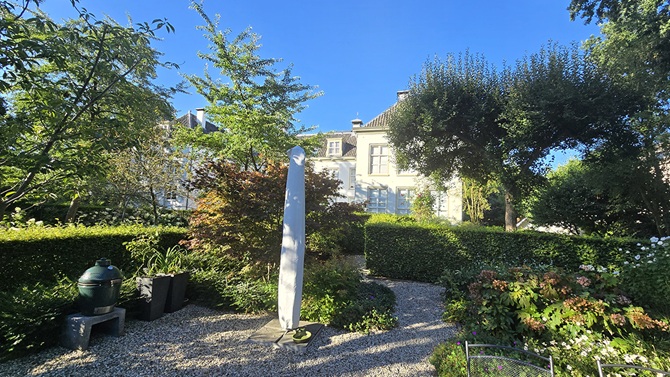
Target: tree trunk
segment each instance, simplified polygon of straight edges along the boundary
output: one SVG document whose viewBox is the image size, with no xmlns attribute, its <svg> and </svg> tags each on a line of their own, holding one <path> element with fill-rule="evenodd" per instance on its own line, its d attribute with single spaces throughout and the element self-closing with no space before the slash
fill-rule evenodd
<svg viewBox="0 0 670 377">
<path fill-rule="evenodd" d="M 516 223 L 517 225 L 517 213 L 513 202 L 514 198 L 509 188 L 505 188 L 505 231 L 517 231 Z"/>
<path fill-rule="evenodd" d="M 8 206 L 8 204 L 4 202 L 0 202 L 0 221 L 1 223 L 4 219 L 5 213 Z"/>
<path fill-rule="evenodd" d="M 69 223 L 73 222 L 81 202 L 81 198 L 79 194 L 77 192 L 73 198 L 72 200 L 65 218 L 65 223 Z"/>
<path fill-rule="evenodd" d="M 157 209 L 157 200 L 156 195 L 152 187 L 150 187 L 150 193 L 151 197 L 152 207 L 154 218 L 154 225 L 158 225 L 159 217 Z"/>
</svg>

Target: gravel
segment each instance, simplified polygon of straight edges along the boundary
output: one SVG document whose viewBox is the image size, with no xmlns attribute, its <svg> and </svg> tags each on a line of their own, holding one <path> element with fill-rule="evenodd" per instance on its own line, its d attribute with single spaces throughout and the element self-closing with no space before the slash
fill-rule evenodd
<svg viewBox="0 0 670 377">
<path fill-rule="evenodd" d="M 124 337 L 95 335 L 91 340 L 89 349 L 73 351 L 60 347 L 55 347 L 34 355 L 0 364 L 0 376 L 210 376 L 412 376 L 435 376 L 435 370 L 427 361 L 435 346 L 454 335 L 456 328 L 441 321 L 443 307 L 440 295 L 442 289 L 435 285 L 412 282 L 381 279 L 371 279 L 391 288 L 397 296 L 396 315 L 399 319 L 397 329 L 371 334 L 350 333 L 328 327 L 324 328 L 303 354 L 244 341 L 255 331 L 269 322 L 274 316 L 225 313 L 191 304 L 178 311 L 151 322 L 127 321 Z"/>
</svg>

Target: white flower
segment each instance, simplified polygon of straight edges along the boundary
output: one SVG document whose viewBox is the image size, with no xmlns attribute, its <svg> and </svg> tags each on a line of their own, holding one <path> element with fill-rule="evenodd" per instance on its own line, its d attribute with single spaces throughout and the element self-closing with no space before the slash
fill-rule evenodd
<svg viewBox="0 0 670 377">
<path fill-rule="evenodd" d="M 640 250 L 645 251 L 643 250 L 647 250 L 647 248 L 643 246 L 643 247 L 640 248 Z"/>
<path fill-rule="evenodd" d="M 641 243 L 637 243 L 638 248 L 640 246 L 642 246 Z"/>
<path fill-rule="evenodd" d="M 655 237 L 651 237 L 650 240 L 653 243 L 657 243 L 659 240 L 659 238 Z"/>
<path fill-rule="evenodd" d="M 635 259 L 636 260 L 640 260 L 640 255 L 639 254 L 634 257 Z"/>
<path fill-rule="evenodd" d="M 626 261 L 625 260 L 624 265 L 628 265 L 629 263 L 630 262 Z"/>
<path fill-rule="evenodd" d="M 619 271 L 613 271 L 612 274 L 616 276 L 617 275 L 619 275 Z"/>
<path fill-rule="evenodd" d="M 567 367 L 567 368 L 570 372 L 573 368 L 572 366 L 568 364 Z"/>
<path fill-rule="evenodd" d="M 659 246 L 664 245 L 663 241 L 658 241 L 658 243 L 657 243 Z"/>
</svg>

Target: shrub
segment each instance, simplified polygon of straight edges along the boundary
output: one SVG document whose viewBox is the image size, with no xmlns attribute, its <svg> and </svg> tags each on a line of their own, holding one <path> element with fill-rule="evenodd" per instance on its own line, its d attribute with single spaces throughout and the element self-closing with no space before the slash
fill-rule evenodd
<svg viewBox="0 0 670 377">
<path fill-rule="evenodd" d="M 287 166 L 270 165 L 262 172 L 244 170 L 233 164 L 222 162 L 212 162 L 197 171 L 196 177 L 193 182 L 193 187 L 204 192 L 199 207 L 190 219 L 191 225 L 189 247 L 196 249 L 209 244 L 230 246 L 229 252 L 238 256 L 251 255 L 254 260 L 262 260 L 278 262 L 278 247 L 281 243 Z M 329 178 L 326 172 L 315 173 L 308 167 L 305 172 L 305 209 L 307 215 L 305 221 L 308 251 L 314 246 L 315 252 L 330 255 L 333 249 L 340 241 L 349 222 L 358 220 L 354 213 L 361 210 L 360 206 L 343 203 L 332 203 L 332 198 L 338 196 L 337 190 L 340 182 Z M 319 237 L 311 236 L 315 233 L 320 233 Z"/>
<path fill-rule="evenodd" d="M 79 207 L 74 223 L 85 226 L 106 225 L 110 226 L 129 225 L 141 225 L 148 226 L 155 225 L 184 227 L 188 225 L 187 221 L 191 211 L 183 210 L 174 210 L 158 207 L 158 224 L 156 224 L 152 208 L 146 207 L 130 207 L 122 208 L 116 207 L 87 205 Z M 57 225 L 62 224 L 69 209 L 69 204 L 45 204 L 37 205 L 25 203 L 30 209 L 22 210 L 19 206 L 15 208 L 5 226 L 22 228 L 31 222 L 39 222 L 50 225 Z"/>
<path fill-rule="evenodd" d="M 518 267 L 495 270 L 483 270 L 470 280 L 463 283 L 468 287 L 459 295 L 461 299 L 453 299 L 447 303 L 446 319 L 460 321 L 463 331 L 453 342 L 467 340 L 480 343 L 489 343 L 523 347 L 537 353 L 554 356 L 559 375 L 582 376 L 595 374 L 595 359 L 599 358 L 608 363 L 636 363 L 660 369 L 670 369 L 670 318 L 653 318 L 640 307 L 636 306 L 620 287 L 620 276 L 617 271 L 609 271 L 605 268 L 588 265 L 582 265 L 578 273 L 566 273 L 559 269 Z M 453 365 L 461 356 L 453 345 L 445 345 L 435 350 L 434 358 L 441 357 L 447 360 L 434 360 L 441 365 Z M 445 371 L 441 376 L 459 375 Z"/>
<path fill-rule="evenodd" d="M 652 237 L 650 246 L 644 246 L 638 242 L 636 249 L 624 251 L 627 258 L 622 267 L 622 287 L 640 304 L 652 310 L 664 313 L 666 315 L 670 315 L 670 303 L 668 299 L 670 295 L 670 279 L 668 279 L 668 271 L 670 271 L 670 249 L 669 245 L 670 237 L 657 238 Z"/>
<path fill-rule="evenodd" d="M 67 315 L 73 313 L 77 292 L 76 283 L 64 277 L 54 285 L 47 285 L 40 283 L 22 286 L 10 291 L 0 291 L 0 360 L 5 360 L 51 346 L 56 345 L 60 337 L 61 326 Z"/>
<path fill-rule="evenodd" d="M 392 314 L 395 303 L 395 296 L 391 290 L 376 283 L 368 282 L 361 282 L 361 277 L 356 267 L 341 260 L 337 259 L 322 263 L 314 263 L 306 268 L 301 316 L 307 320 L 316 321 L 352 331 L 367 332 L 378 330 L 388 330 L 396 325 L 397 320 Z"/>
<path fill-rule="evenodd" d="M 634 245 L 637 241 L 613 238 L 603 239 L 588 237 L 574 237 L 562 235 L 533 232 L 507 232 L 484 228 L 462 227 L 450 227 L 437 224 L 418 224 L 397 220 L 392 223 L 376 221 L 374 216 L 365 225 L 365 248 L 367 266 L 372 273 L 392 278 L 431 282 L 436 282 L 446 269 L 460 270 L 465 266 L 475 263 L 482 263 L 494 265 L 551 265 L 574 269 L 583 264 L 604 265 L 620 265 L 624 259 L 623 253 L 616 250 Z"/>
<path fill-rule="evenodd" d="M 247 312 L 261 310 L 265 308 L 245 308 L 242 303 L 247 299 L 241 298 L 236 298 L 236 293 L 245 293 L 235 287 L 246 283 L 259 277 L 249 277 L 248 273 L 244 274 L 243 271 L 249 270 L 249 261 L 236 258 L 227 253 L 224 247 L 211 247 L 206 250 L 188 254 L 185 260 L 186 267 L 190 272 L 189 283 L 187 287 L 187 297 L 201 304 L 209 307 L 227 309 L 236 309 Z"/>
<path fill-rule="evenodd" d="M 35 228 L 0 231 L 0 290 L 23 285 L 29 285 L 39 282 L 51 284 L 55 282 L 59 276 L 65 276 L 71 279 L 76 279 L 100 257 L 105 257 L 111 260 L 113 264 L 126 272 L 133 273 L 133 263 L 123 244 L 141 234 L 157 234 L 163 247 L 174 245 L 185 236 L 186 230 L 182 228 L 170 227 L 144 227 L 140 226 L 94 227 L 69 226 L 54 228 Z"/>
<path fill-rule="evenodd" d="M 460 341 L 452 341 L 440 344 L 435 349 L 429 359 L 430 363 L 436 368 L 437 375 L 440 377 L 463 377 L 467 376 L 467 367 L 466 356 L 464 348 Z"/>
</svg>

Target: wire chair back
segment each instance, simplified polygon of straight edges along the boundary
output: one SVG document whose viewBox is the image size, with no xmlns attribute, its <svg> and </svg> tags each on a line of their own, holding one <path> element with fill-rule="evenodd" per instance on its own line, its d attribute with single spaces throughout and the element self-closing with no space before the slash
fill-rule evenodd
<svg viewBox="0 0 670 377">
<path fill-rule="evenodd" d="M 553 360 L 551 356 L 544 357 L 535 353 L 512 347 L 489 344 L 470 344 L 466 341 L 465 343 L 466 347 L 467 371 L 468 377 L 489 376 L 516 377 L 554 377 Z"/>
<path fill-rule="evenodd" d="M 634 365 L 626 364 L 602 364 L 599 359 L 597 362 L 598 372 L 600 377 L 605 377 L 610 375 L 603 370 L 605 369 L 609 369 L 613 375 L 632 376 L 648 376 L 653 377 L 670 376 L 670 372 L 651 368 Z"/>
</svg>

